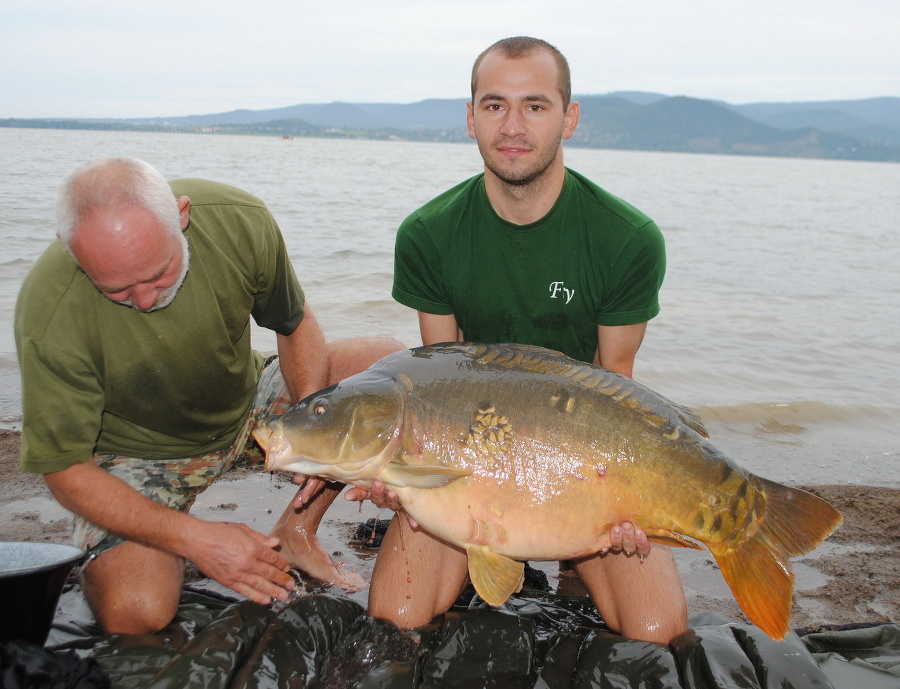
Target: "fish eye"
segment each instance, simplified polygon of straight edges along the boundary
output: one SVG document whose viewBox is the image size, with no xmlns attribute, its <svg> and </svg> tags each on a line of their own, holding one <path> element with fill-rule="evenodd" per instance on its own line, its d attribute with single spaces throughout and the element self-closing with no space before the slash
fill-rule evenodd
<svg viewBox="0 0 900 689">
<path fill-rule="evenodd" d="M 327 412 L 327 401 L 323 399 L 313 401 L 312 410 L 315 415 L 321 416 Z"/>
</svg>

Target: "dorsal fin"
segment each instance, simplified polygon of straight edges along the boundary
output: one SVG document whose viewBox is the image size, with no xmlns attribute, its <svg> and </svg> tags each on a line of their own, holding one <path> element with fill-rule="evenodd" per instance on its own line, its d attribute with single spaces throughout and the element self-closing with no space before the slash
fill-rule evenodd
<svg viewBox="0 0 900 689">
<path fill-rule="evenodd" d="M 493 344 L 473 343 L 460 343 L 455 345 L 447 345 L 463 352 L 481 366 L 523 370 L 529 372 L 560 376 L 583 387 L 608 396 L 620 404 L 636 411 L 651 425 L 658 428 L 667 427 L 668 433 L 677 435 L 678 426 L 683 425 L 705 438 L 710 437 L 699 416 L 691 410 L 670 400 L 632 379 L 599 366 L 574 360 L 557 351 L 531 345 L 512 343 Z"/>
</svg>

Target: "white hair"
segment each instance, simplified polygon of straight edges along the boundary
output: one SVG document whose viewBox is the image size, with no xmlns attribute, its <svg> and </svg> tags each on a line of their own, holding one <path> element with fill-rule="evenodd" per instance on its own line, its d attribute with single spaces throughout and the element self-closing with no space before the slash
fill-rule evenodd
<svg viewBox="0 0 900 689">
<path fill-rule="evenodd" d="M 157 170 L 147 163 L 138 159 L 122 157 L 96 160 L 79 168 L 68 177 L 61 188 L 57 204 L 57 234 L 67 247 L 71 245 L 74 229 L 90 212 L 98 208 L 142 208 L 157 217 L 168 233 L 174 236 L 181 234 L 181 222 L 176 199 L 167 182 Z"/>
</svg>

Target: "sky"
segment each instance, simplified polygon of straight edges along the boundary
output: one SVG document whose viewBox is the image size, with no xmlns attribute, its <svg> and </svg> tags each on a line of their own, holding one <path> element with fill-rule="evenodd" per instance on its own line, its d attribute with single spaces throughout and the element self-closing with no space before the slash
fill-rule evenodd
<svg viewBox="0 0 900 689">
<path fill-rule="evenodd" d="M 412 103 L 429 98 L 466 98 L 471 64 L 479 52 L 499 38 L 529 34 L 553 43 L 570 60 L 574 94 L 601 94 L 621 90 L 644 91 L 726 101 L 733 104 L 757 102 L 843 100 L 900 95 L 900 5 L 894 0 L 557 0 L 257 0 L 2 0 L 0 7 L 0 118 L 160 117 L 275 108 L 303 103 L 354 102 Z"/>
</svg>

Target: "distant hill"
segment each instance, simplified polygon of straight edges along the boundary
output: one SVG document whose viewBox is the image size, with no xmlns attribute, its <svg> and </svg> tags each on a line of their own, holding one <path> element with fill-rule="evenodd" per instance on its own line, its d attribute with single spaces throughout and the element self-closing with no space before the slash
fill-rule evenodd
<svg viewBox="0 0 900 689">
<path fill-rule="evenodd" d="M 799 103 L 761 103 L 730 107 L 744 116 L 777 128 L 797 128 L 808 127 L 892 146 L 900 147 L 900 98 L 884 97 L 853 101 L 830 101 Z"/>
<path fill-rule="evenodd" d="M 465 99 L 432 99 L 409 104 L 376 104 L 336 102 L 324 104 L 302 104 L 281 108 L 257 111 L 239 110 L 224 113 L 168 118 L 132 119 L 125 121 L 137 124 L 163 124 L 171 126 L 201 126 L 258 124 L 280 120 L 284 121 L 298 119 L 313 125 L 330 128 L 374 129 L 421 129 L 450 128 L 464 124 L 465 108 Z"/>
<path fill-rule="evenodd" d="M 900 162 L 900 98 L 887 97 L 862 100 L 732 105 L 722 102 L 644 92 L 622 91 L 608 94 L 575 96 L 581 105 L 581 123 L 569 145 L 599 148 L 848 159 Z M 164 118 L 72 120 L 26 119 L 0 120 L 0 126 L 50 128 L 115 129 L 295 136 L 342 137 L 439 141 L 468 141 L 465 126 L 465 98 L 453 99 L 431 99 L 408 104 L 335 102 L 322 104 L 303 104 L 268 110 L 238 110 L 221 113 Z"/>
<path fill-rule="evenodd" d="M 733 108 L 710 101 L 681 97 L 667 97 L 641 105 L 629 100 L 604 96 L 579 97 L 582 109 L 582 118 L 571 144 L 592 147 L 687 152 L 894 161 L 900 161 L 900 149 L 876 140 L 867 140 L 809 126 L 804 118 L 798 118 L 791 127 L 776 127 L 742 115 Z"/>
</svg>

